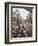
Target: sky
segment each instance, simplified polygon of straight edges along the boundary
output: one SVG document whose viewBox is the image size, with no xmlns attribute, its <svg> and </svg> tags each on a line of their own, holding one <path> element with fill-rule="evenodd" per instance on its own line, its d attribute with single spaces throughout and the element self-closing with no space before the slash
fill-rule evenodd
<svg viewBox="0 0 38 46">
<path fill-rule="evenodd" d="M 20 10 L 19 11 L 20 16 L 24 19 L 28 19 L 26 17 L 26 15 L 27 17 L 30 12 L 23 8 L 17 8 L 13 8 L 13 11 L 16 11 L 16 9 Z"/>
</svg>

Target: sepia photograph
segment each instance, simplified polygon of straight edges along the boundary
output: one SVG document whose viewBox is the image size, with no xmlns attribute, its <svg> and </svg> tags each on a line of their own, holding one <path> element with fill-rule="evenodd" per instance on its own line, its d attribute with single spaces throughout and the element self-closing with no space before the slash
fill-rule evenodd
<svg viewBox="0 0 38 46">
<path fill-rule="evenodd" d="M 37 18 L 36 20 L 37 14 L 37 4 L 32 4 L 24 3 L 20 3 L 8 2 L 9 3 L 5 3 L 5 7 L 6 15 L 5 13 L 6 17 L 6 25 L 5 38 L 6 38 L 5 41 L 7 43 L 20 43 L 24 42 L 22 43 L 27 42 L 36 42 L 37 41 L 37 37 L 36 32 L 37 34 L 37 27 L 36 29 L 37 25 L 36 27 L 37 22 Z"/>
<path fill-rule="evenodd" d="M 22 37 L 32 37 L 32 11 L 33 7 L 27 7 L 23 8 L 12 8 L 12 12 L 11 19 L 11 38 L 12 38 L 15 37 L 13 38 Z M 29 9 L 30 9 L 30 10 L 29 11 Z"/>
</svg>

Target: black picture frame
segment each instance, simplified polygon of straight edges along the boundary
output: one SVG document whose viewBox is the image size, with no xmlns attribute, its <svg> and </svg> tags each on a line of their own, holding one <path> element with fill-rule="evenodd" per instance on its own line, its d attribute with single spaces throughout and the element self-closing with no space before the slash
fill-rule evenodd
<svg viewBox="0 0 38 46">
<path fill-rule="evenodd" d="M 28 43 L 33 42 L 37 42 L 37 4 L 25 3 L 13 2 L 5 2 L 5 44 L 11 44 L 22 43 Z M 36 23 L 35 21 L 36 25 L 36 39 L 31 41 L 22 41 L 18 42 L 20 41 L 16 42 L 9 42 L 9 5 L 11 4 L 15 4 L 18 5 L 16 4 L 20 5 L 18 4 L 25 5 L 31 5 L 36 6 L 36 21 L 35 19 Z M 13 7 L 14 7 L 14 6 L 13 5 Z M 22 8 L 23 8 L 23 7 L 22 6 Z"/>
</svg>

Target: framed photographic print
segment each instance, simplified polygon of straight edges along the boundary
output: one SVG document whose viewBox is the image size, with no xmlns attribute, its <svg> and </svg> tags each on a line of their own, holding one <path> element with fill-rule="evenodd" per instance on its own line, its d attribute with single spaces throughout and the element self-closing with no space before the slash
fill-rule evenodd
<svg viewBox="0 0 38 46">
<path fill-rule="evenodd" d="M 22 43 L 33 42 L 37 42 L 37 4 L 33 4 L 25 3 L 20 3 L 16 2 L 18 3 L 14 2 L 6 2 L 5 5 L 5 43 L 9 44 L 12 43 Z"/>
</svg>

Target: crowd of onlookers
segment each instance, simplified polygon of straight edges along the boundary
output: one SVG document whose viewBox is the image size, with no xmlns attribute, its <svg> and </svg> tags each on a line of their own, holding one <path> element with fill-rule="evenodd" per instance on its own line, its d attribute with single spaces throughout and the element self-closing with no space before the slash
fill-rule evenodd
<svg viewBox="0 0 38 46">
<path fill-rule="evenodd" d="M 27 23 L 27 24 L 22 23 L 24 24 L 20 24 L 20 25 L 15 27 L 13 31 L 12 29 L 12 37 L 31 37 L 32 35 L 32 24 L 28 23 L 30 24 Z"/>
</svg>

